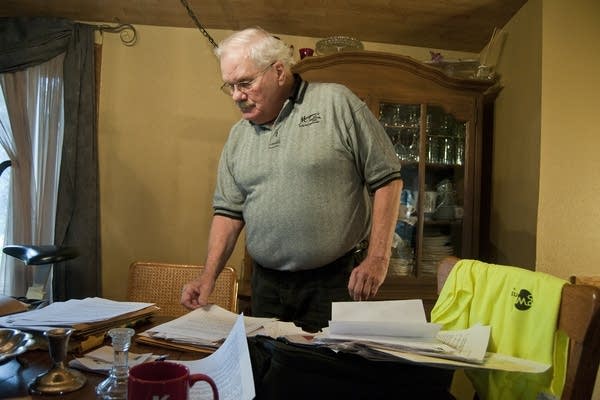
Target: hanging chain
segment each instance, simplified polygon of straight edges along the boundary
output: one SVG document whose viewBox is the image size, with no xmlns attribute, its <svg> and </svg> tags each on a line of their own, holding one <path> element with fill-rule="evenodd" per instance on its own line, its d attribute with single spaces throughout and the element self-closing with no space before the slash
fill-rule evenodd
<svg viewBox="0 0 600 400">
<path fill-rule="evenodd" d="M 214 48 L 218 47 L 217 43 L 214 40 L 202 25 L 187 2 L 187 0 L 180 0 L 183 5 L 186 9 L 188 14 L 202 33 L 213 46 Z"/>
</svg>

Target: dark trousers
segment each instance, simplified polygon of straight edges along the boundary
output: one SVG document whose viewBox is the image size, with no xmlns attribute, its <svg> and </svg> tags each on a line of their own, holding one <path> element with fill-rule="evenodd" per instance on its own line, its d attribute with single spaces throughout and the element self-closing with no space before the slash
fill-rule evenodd
<svg viewBox="0 0 600 400">
<path fill-rule="evenodd" d="M 315 269 L 293 272 L 270 270 L 253 262 L 251 310 L 254 317 L 273 317 L 285 321 L 290 321 L 308 332 L 315 332 L 326 326 L 331 318 L 331 302 L 351 301 L 347 286 L 352 269 L 359 264 L 363 256 L 361 252 L 351 251 L 328 265 Z"/>
</svg>

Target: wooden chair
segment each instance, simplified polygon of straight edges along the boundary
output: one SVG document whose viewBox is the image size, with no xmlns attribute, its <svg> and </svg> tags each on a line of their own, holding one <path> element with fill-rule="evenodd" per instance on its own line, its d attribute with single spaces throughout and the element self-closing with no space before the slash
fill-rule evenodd
<svg viewBox="0 0 600 400">
<path fill-rule="evenodd" d="M 132 263 L 129 268 L 128 289 L 128 301 L 150 302 L 155 303 L 161 309 L 155 315 L 178 317 L 190 311 L 180 304 L 180 297 L 184 284 L 197 278 L 203 269 L 204 266 L 137 261 Z M 236 271 L 231 267 L 225 267 L 217 279 L 215 288 L 208 301 L 226 309 L 237 313 L 237 298 L 238 284 Z"/>
<path fill-rule="evenodd" d="M 600 276 L 590 275 L 573 275 L 569 277 L 569 279 L 570 283 L 575 284 L 579 284 L 590 285 L 600 287 Z"/>
<path fill-rule="evenodd" d="M 561 400 L 591 399 L 594 389 L 595 381 L 600 361 L 600 287 L 585 284 L 574 283 L 563 286 L 557 329 L 567 334 L 570 339 L 569 350 L 565 383 Z M 459 259 L 455 257 L 449 257 L 440 261 L 438 265 L 438 292 L 439 292 L 452 267 Z M 572 277 L 570 282 L 577 282 L 577 278 Z"/>
</svg>

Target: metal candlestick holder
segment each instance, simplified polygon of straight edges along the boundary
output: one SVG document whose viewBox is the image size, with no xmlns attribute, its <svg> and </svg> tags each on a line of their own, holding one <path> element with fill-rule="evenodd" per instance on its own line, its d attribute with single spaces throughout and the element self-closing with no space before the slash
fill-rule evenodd
<svg viewBox="0 0 600 400">
<path fill-rule="evenodd" d="M 78 390 L 85 384 L 86 380 L 85 376 L 80 372 L 65 366 L 65 361 L 67 354 L 68 344 L 69 338 L 73 331 L 72 329 L 62 328 L 49 329 L 44 334 L 48 340 L 48 345 L 49 351 L 53 364 L 49 371 L 38 376 L 29 384 L 29 389 L 32 394 L 37 394 L 41 395 L 45 394 L 60 395 Z"/>
</svg>

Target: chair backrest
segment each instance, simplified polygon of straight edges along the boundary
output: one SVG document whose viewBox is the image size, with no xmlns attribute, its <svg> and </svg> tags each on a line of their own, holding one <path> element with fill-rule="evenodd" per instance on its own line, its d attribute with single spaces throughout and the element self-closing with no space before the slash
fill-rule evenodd
<svg viewBox="0 0 600 400">
<path fill-rule="evenodd" d="M 585 375 L 582 377 L 576 376 L 571 380 L 581 382 L 578 385 L 586 387 L 596 384 L 600 381 L 596 373 L 589 373 L 585 370 L 590 366 L 593 371 L 598 370 L 598 349 L 594 347 L 593 341 L 600 341 L 600 336 L 598 330 L 597 321 L 594 329 L 594 321 L 590 321 L 589 333 L 586 337 L 582 337 L 581 333 L 574 332 L 568 336 L 578 335 L 581 339 L 582 345 L 571 348 L 571 352 L 578 352 L 578 355 L 573 355 L 570 357 L 581 357 L 580 365 L 584 366 L 581 371 L 572 371 L 575 376 L 577 373 Z M 600 287 L 600 276 L 594 275 L 573 275 L 568 279 L 572 284 L 581 285 L 588 285 Z M 573 388 L 574 394 L 572 398 L 587 398 L 591 398 L 592 392 L 586 390 L 580 393 L 577 387 Z M 589 310 L 583 315 L 572 315 L 571 318 L 578 319 L 583 318 L 587 318 L 586 314 L 591 313 L 593 310 Z M 587 293 L 582 296 L 589 297 L 594 296 L 598 299 L 598 293 Z M 575 327 L 569 327 L 566 323 L 562 330 L 567 331 Z M 568 310 L 564 312 L 568 315 Z M 596 378 L 595 382 L 592 380 Z"/>
<path fill-rule="evenodd" d="M 595 286 L 600 287 L 600 276 L 594 275 L 574 275 L 570 276 L 569 281 L 574 284 L 582 284 Z"/>
<path fill-rule="evenodd" d="M 594 285 L 578 284 L 567 284 L 562 288 L 561 301 L 557 329 L 567 334 L 570 340 L 565 384 L 561 398 L 562 400 L 591 399 L 594 389 L 595 381 L 600 361 L 600 288 Z M 452 267 L 459 259 L 455 257 L 449 257 L 440 261 L 438 265 L 438 291 L 440 290 Z M 571 282 L 576 282 L 575 278 L 570 278 Z"/>
<path fill-rule="evenodd" d="M 203 270 L 203 266 L 193 265 L 137 261 L 132 263 L 129 268 L 128 289 L 128 301 L 155 302 L 160 309 L 155 315 L 178 317 L 189 311 L 179 303 L 182 290 L 184 284 L 197 278 Z M 209 302 L 216 304 L 223 308 L 237 313 L 237 298 L 238 284 L 236 271 L 231 267 L 225 267 L 217 279 L 214 291 L 209 298 Z"/>
</svg>

